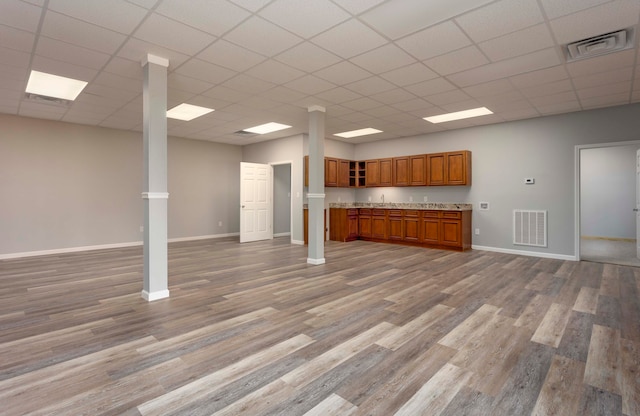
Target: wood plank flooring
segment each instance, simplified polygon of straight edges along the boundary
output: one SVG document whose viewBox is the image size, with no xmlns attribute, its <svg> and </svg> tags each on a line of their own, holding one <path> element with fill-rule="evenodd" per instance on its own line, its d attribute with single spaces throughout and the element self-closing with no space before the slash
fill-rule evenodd
<svg viewBox="0 0 640 416">
<path fill-rule="evenodd" d="M 640 268 L 585 262 L 571 262 L 478 251 L 461 253 L 365 242 L 326 243 L 326 265 L 306 265 L 306 247 L 290 245 L 287 238 L 243 244 L 229 238 L 170 244 L 169 250 L 170 298 L 150 303 L 142 301 L 142 249 L 138 247 L 0 261 L 0 414 L 5 415 L 424 415 L 640 415 Z"/>
</svg>

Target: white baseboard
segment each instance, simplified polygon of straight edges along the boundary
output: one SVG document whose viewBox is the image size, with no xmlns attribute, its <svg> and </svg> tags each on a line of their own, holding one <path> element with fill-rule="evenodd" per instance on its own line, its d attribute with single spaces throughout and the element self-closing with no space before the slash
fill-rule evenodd
<svg viewBox="0 0 640 416">
<path fill-rule="evenodd" d="M 278 237 L 290 236 L 292 234 L 289 232 L 285 232 L 283 233 L 277 233 L 273 234 L 274 239 L 275 238 Z"/>
<path fill-rule="evenodd" d="M 319 259 L 317 259 L 307 258 L 307 262 L 308 264 L 317 265 L 321 265 L 326 263 L 326 262 L 325 258 Z"/>
<path fill-rule="evenodd" d="M 304 241 L 302 240 L 291 240 L 291 244 L 300 245 L 304 245 Z"/>
<path fill-rule="evenodd" d="M 476 250 L 496 252 L 500 253 L 520 255 L 527 256 L 535 257 L 556 259 L 561 260 L 574 261 L 578 261 L 576 256 L 556 254 L 554 253 L 548 253 L 528 251 L 520 250 L 507 249 L 492 247 L 472 245 L 472 249 Z"/>
<path fill-rule="evenodd" d="M 161 299 L 168 298 L 169 296 L 169 290 L 164 290 L 153 292 L 148 292 L 144 290 L 143 290 L 141 294 L 141 297 L 149 302 L 150 302 Z"/>
<path fill-rule="evenodd" d="M 72 247 L 68 248 L 46 250 L 14 253 L 0 254 L 0 260 L 48 255 L 63 254 L 77 252 L 98 250 L 133 247 L 143 245 L 143 241 L 137 241 L 133 242 L 108 244 L 89 246 Z M 201 236 L 178 238 L 168 239 L 168 243 L 190 241 L 217 238 L 222 238 L 226 237 L 239 236 L 239 233 L 226 233 L 228 234 L 205 235 Z"/>
</svg>

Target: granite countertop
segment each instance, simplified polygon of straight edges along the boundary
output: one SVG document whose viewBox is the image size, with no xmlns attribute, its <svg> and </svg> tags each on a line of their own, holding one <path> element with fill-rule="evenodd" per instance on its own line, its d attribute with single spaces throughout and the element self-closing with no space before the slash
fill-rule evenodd
<svg viewBox="0 0 640 416">
<path fill-rule="evenodd" d="M 333 203 L 328 204 L 330 208 L 372 208 L 395 209 L 435 210 L 462 211 L 471 211 L 473 204 L 463 203 L 446 203 L 434 202 L 418 203 L 414 202 L 406 203 L 383 203 L 361 202 L 355 202 Z"/>
</svg>

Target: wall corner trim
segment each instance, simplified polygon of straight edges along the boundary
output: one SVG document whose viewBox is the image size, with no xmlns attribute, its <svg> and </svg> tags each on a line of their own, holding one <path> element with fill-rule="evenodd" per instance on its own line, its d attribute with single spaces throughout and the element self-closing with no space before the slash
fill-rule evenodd
<svg viewBox="0 0 640 416">
<path fill-rule="evenodd" d="M 168 199 L 170 193 L 166 192 L 143 192 L 142 194 L 142 198 L 145 199 Z"/>
<path fill-rule="evenodd" d="M 151 54 L 147 54 L 145 58 L 141 61 L 141 66 L 145 66 L 149 63 L 151 63 L 167 67 L 169 66 L 169 60 L 165 58 L 161 57 Z"/>
</svg>

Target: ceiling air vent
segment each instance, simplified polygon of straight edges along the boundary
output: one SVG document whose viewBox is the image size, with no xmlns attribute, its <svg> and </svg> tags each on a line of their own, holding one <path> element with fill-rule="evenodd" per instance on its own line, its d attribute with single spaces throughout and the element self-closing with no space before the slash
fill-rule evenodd
<svg viewBox="0 0 640 416">
<path fill-rule="evenodd" d="M 26 93 L 25 98 L 30 101 L 38 102 L 38 103 L 54 105 L 58 106 L 67 107 L 73 102 L 71 101 L 59 98 L 51 97 L 38 94 L 30 93 Z"/>
<path fill-rule="evenodd" d="M 234 132 L 234 136 L 235 135 L 246 137 L 253 136 L 257 134 L 258 133 L 254 133 L 243 130 L 239 130 L 239 131 Z"/>
<path fill-rule="evenodd" d="M 635 36 L 633 28 L 629 28 L 601 35 L 578 41 L 566 45 L 567 61 L 573 61 L 586 59 L 632 48 Z"/>
</svg>

